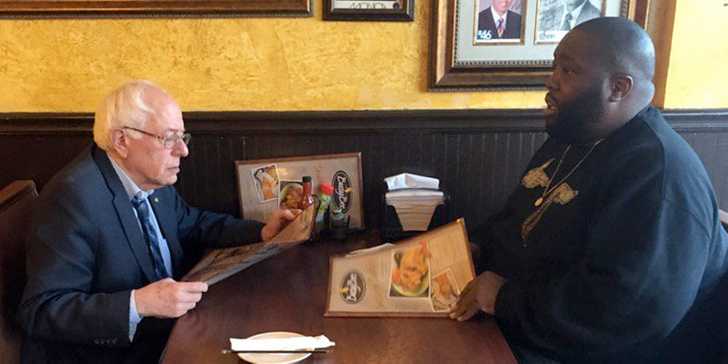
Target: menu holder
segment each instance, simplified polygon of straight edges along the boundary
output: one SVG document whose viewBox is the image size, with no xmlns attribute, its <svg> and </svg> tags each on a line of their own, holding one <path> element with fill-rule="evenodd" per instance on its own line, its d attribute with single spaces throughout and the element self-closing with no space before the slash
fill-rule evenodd
<svg viewBox="0 0 728 364">
<path fill-rule="evenodd" d="M 309 240 L 313 229 L 315 213 L 315 204 L 307 208 L 292 221 L 270 241 L 227 248 L 213 249 L 206 253 L 200 261 L 183 277 L 181 281 L 201 281 L 212 285 L 261 261 L 277 254 L 284 250 Z"/>
<path fill-rule="evenodd" d="M 451 223 L 394 244 L 389 244 L 330 258 L 329 287 L 325 316 L 334 317 L 365 316 L 433 317 L 447 317 L 448 313 L 467 283 L 475 277 L 475 273 L 464 219 L 461 218 Z"/>
</svg>

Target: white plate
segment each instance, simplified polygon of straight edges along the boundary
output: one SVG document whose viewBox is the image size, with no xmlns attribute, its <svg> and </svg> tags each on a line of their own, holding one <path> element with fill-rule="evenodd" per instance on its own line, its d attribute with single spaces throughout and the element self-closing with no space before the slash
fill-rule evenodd
<svg viewBox="0 0 728 364">
<path fill-rule="evenodd" d="M 286 364 L 295 363 L 305 359 L 311 355 L 310 353 L 277 354 L 267 354 L 245 353 L 238 353 L 240 358 L 250 363 L 259 364 Z M 305 336 L 300 334 L 291 332 L 284 332 L 281 331 L 277 332 L 268 332 L 255 335 L 247 338 L 248 339 L 269 339 L 280 338 L 301 337 Z"/>
</svg>

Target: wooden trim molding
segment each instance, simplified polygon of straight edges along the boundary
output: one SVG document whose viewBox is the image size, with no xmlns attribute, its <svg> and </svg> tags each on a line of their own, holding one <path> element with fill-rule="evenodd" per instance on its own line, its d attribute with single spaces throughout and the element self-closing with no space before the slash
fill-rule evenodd
<svg viewBox="0 0 728 364">
<path fill-rule="evenodd" d="M 187 17 L 196 16 L 215 17 L 274 16 L 312 16 L 312 0 L 194 0 L 172 1 L 118 0 L 113 1 L 73 0 L 54 0 L 50 1 L 34 0 L 13 0 L 11 1 L 2 1 L 0 7 L 0 18 L 68 18 L 91 17 L 108 18 L 127 17 Z"/>
<path fill-rule="evenodd" d="M 187 129 L 193 133 L 226 135 L 235 134 L 317 133 L 323 131 L 334 131 L 368 133 L 381 133 L 391 130 L 403 131 L 412 130 L 462 131 L 519 132 L 544 132 L 541 109 L 471 109 L 466 110 L 398 110 L 376 111 L 312 111 L 290 112 L 185 112 L 184 117 Z M 93 114 L 88 113 L 0 113 L 0 136 L 13 135 L 86 134 L 92 132 Z M 728 109 L 690 109 L 664 110 L 663 115 L 676 131 L 728 131 Z"/>
</svg>

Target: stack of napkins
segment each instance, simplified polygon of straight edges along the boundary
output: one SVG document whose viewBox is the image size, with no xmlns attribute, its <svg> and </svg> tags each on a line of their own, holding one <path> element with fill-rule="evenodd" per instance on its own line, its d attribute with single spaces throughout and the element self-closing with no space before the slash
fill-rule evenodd
<svg viewBox="0 0 728 364">
<path fill-rule="evenodd" d="M 439 179 L 416 175 L 414 174 L 404 173 L 389 177 L 384 179 L 387 185 L 389 192 L 386 193 L 385 198 L 386 204 L 394 207 L 402 227 L 403 231 L 426 231 L 430 223 L 433 214 L 436 207 L 444 202 L 444 193 L 438 190 L 439 186 Z"/>
<path fill-rule="evenodd" d="M 242 339 L 230 338 L 231 350 L 238 351 L 285 351 L 308 350 L 312 350 L 330 347 L 336 345 L 324 335 L 314 337 L 308 336 L 285 337 L 281 338 Z"/>
</svg>

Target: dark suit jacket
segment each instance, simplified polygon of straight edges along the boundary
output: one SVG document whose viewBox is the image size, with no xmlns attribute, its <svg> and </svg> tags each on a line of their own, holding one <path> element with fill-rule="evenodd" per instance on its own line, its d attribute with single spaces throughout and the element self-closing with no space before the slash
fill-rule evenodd
<svg viewBox="0 0 728 364">
<path fill-rule="evenodd" d="M 576 24 L 580 24 L 584 22 L 601 16 L 600 10 L 593 5 L 590 1 L 586 1 L 577 19 Z"/>
<path fill-rule="evenodd" d="M 507 16 L 506 27 L 502 35 L 498 37 L 497 28 L 491 13 L 491 6 L 482 11 L 478 14 L 478 31 L 490 31 L 492 38 L 490 39 L 516 39 L 520 38 L 521 22 L 521 17 L 519 14 L 509 10 Z"/>
<path fill-rule="evenodd" d="M 45 186 L 35 207 L 33 222 L 27 245 L 27 264 L 28 278 L 19 312 L 19 318 L 26 334 L 23 351 L 23 362 L 89 362 L 108 363 L 153 361 L 163 347 L 172 321 L 144 318 L 139 326 L 133 343 L 129 342 L 128 331 L 130 293 L 132 289 L 141 288 L 154 280 L 152 261 L 128 196 L 105 152 L 92 146 L 58 174 Z M 175 279 L 183 274 L 183 257 L 200 246 L 226 246 L 259 241 L 262 224 L 204 211 L 188 206 L 173 187 L 164 187 L 155 191 L 150 197 L 160 227 L 169 245 Z"/>
</svg>

